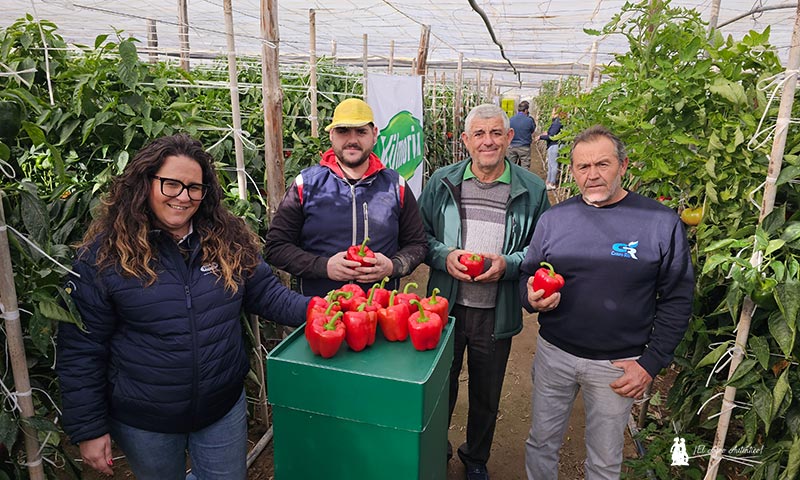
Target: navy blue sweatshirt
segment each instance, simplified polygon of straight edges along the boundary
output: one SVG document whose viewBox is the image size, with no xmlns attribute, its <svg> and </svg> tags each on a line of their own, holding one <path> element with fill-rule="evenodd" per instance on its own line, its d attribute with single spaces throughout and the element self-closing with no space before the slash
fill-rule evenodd
<svg viewBox="0 0 800 480">
<path fill-rule="evenodd" d="M 651 199 L 629 192 L 622 200 L 612 205 L 599 208 L 587 205 L 579 195 L 557 205 L 540 216 L 528 251 L 521 267 L 520 291 L 523 307 L 532 312 L 526 291 L 527 280 L 538 268 L 541 261 L 550 262 L 565 280 L 560 303 L 553 311 L 539 313 L 540 335 L 550 343 L 569 353 L 582 358 L 605 360 L 621 359 L 641 355 L 638 362 L 653 377 L 672 360 L 674 351 L 685 333 L 691 313 L 694 281 L 689 247 L 683 225 L 674 211 Z"/>
</svg>

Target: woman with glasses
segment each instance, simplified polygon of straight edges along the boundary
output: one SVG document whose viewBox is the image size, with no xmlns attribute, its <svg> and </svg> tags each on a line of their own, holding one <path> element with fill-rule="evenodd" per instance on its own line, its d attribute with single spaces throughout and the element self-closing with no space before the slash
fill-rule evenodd
<svg viewBox="0 0 800 480">
<path fill-rule="evenodd" d="M 64 429 L 79 446 L 83 462 L 102 473 L 112 474 L 111 438 L 122 449 L 137 479 L 246 479 L 247 430 L 244 379 L 250 367 L 240 322 L 241 312 L 255 313 L 287 325 L 301 325 L 309 299 L 283 287 L 262 259 L 258 237 L 220 203 L 223 196 L 211 159 L 199 142 L 184 134 L 159 138 L 141 149 L 111 186 L 81 245 L 66 288 L 82 317 L 83 327 L 62 323 L 58 336 L 58 372 L 62 392 Z M 186 452 L 191 459 L 191 475 L 186 475 Z"/>
</svg>

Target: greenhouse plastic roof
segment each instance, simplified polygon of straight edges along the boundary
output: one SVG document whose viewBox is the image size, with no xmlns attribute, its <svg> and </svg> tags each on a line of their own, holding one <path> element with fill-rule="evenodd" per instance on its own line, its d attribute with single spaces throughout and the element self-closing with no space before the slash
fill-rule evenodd
<svg viewBox="0 0 800 480">
<path fill-rule="evenodd" d="M 429 71 L 454 71 L 461 53 L 465 78 L 475 77 L 478 70 L 483 72 L 483 81 L 488 82 L 489 75 L 502 91 L 518 88 L 521 80 L 523 90 L 536 88 L 544 80 L 555 80 L 564 75 L 586 75 L 592 60 L 592 43 L 597 41 L 596 64 L 610 63 L 614 54 L 627 50 L 625 39 L 618 35 L 605 38 L 586 35 L 584 29 L 600 29 L 625 5 L 623 0 L 574 0 L 568 1 L 516 0 L 477 0 L 473 2 L 483 11 L 500 48 L 495 42 L 481 15 L 465 0 L 278 0 L 281 62 L 307 61 L 309 49 L 309 9 L 315 9 L 317 56 L 335 56 L 343 62 L 361 66 L 365 33 L 367 37 L 370 71 L 386 71 L 392 40 L 394 44 L 395 73 L 410 73 L 411 58 L 416 58 L 423 24 L 431 27 L 428 60 Z M 160 51 L 175 53 L 178 48 L 177 0 L 0 0 L 1 27 L 28 13 L 57 23 L 60 33 L 67 41 L 91 45 L 97 35 L 122 30 L 146 43 L 148 18 L 156 21 Z M 718 23 L 722 32 L 739 40 L 751 29 L 761 31 L 770 25 L 772 42 L 784 63 L 788 57 L 796 8 L 782 8 L 751 15 L 729 24 L 724 23 L 757 7 L 788 6 L 786 0 L 722 0 Z M 187 0 L 192 55 L 219 56 L 227 54 L 222 0 Z M 260 55 L 260 0 L 232 0 L 236 48 L 237 54 Z M 710 16 L 711 0 L 693 1 L 674 0 L 671 5 L 697 9 L 707 22 Z"/>
</svg>

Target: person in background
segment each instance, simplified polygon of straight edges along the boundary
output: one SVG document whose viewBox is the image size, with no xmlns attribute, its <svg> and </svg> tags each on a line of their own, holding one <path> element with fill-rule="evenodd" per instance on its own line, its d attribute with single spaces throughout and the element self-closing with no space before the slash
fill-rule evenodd
<svg viewBox="0 0 800 480">
<path fill-rule="evenodd" d="M 295 327 L 303 322 L 309 299 L 284 287 L 261 257 L 258 236 L 221 204 L 223 193 L 214 170 L 212 159 L 199 142 L 184 134 L 158 138 L 141 149 L 113 182 L 85 236 L 66 287 L 82 318 L 83 327 L 62 322 L 57 337 L 57 371 L 61 388 L 63 429 L 78 446 L 84 464 L 104 474 L 112 475 L 111 438 L 121 448 L 138 480 L 246 479 L 247 430 L 244 379 L 250 367 L 240 320 L 242 312 L 255 313 Z M 186 476 L 186 451 L 191 459 L 192 476 Z"/>
<path fill-rule="evenodd" d="M 466 350 L 469 377 L 468 388 L 469 401 L 466 442 L 458 448 L 458 456 L 465 465 L 468 480 L 483 480 L 489 478 L 486 466 L 490 454 L 505 371 L 513 336 L 522 330 L 522 312 L 517 289 L 520 264 L 539 217 L 549 206 L 544 184 L 538 176 L 506 160 L 505 155 L 514 133 L 505 112 L 497 106 L 485 104 L 473 108 L 467 116 L 461 137 L 471 158 L 436 170 L 425 186 L 420 198 L 420 207 L 429 248 L 426 261 L 430 268 L 428 293 L 437 287 L 448 300 L 454 319 L 454 357 L 450 372 L 449 413 L 451 418 L 456 402 L 459 385 L 458 379 Z M 458 261 L 462 254 L 479 253 L 485 257 L 488 268 L 474 279 L 465 273 L 466 267 Z M 448 459 L 452 454 L 452 447 L 448 442 Z"/>
<path fill-rule="evenodd" d="M 531 150 L 531 146 L 533 134 L 536 129 L 535 121 L 529 115 L 529 101 L 521 101 L 517 108 L 518 112 L 510 120 L 510 126 L 514 133 L 513 138 L 508 149 L 508 158 L 511 162 L 521 166 L 526 170 L 530 170 Z"/>
<path fill-rule="evenodd" d="M 386 168 L 372 151 L 378 136 L 371 108 L 363 100 L 351 98 L 343 101 L 336 107 L 331 125 L 326 126 L 333 147 L 322 154 L 322 163 L 305 169 L 298 175 L 279 206 L 265 239 L 267 261 L 274 266 L 288 272 L 297 278 L 299 291 L 307 295 L 323 295 L 346 282 L 356 282 L 366 290 L 387 276 L 392 279 L 384 288 L 398 289 L 400 278 L 411 273 L 423 260 L 428 249 L 415 195 L 396 171 Z M 369 239 L 367 244 L 375 253 L 375 260 L 367 259 L 373 265 L 366 267 L 345 258 L 347 248 L 362 243 L 365 238 Z"/>
<path fill-rule="evenodd" d="M 545 140 L 547 145 L 547 171 L 546 184 L 547 190 L 554 190 L 557 188 L 558 174 L 558 165 L 559 143 L 554 138 L 561 132 L 562 126 L 561 118 L 565 116 L 565 112 L 561 111 L 560 107 L 556 106 L 553 110 L 552 115 L 552 120 L 547 132 L 539 136 L 539 140 Z"/>
<path fill-rule="evenodd" d="M 675 348 L 681 342 L 691 316 L 694 284 L 690 250 L 682 222 L 671 208 L 622 188 L 622 180 L 629 162 L 620 139 L 603 126 L 591 127 L 577 136 L 572 146 L 570 167 L 581 194 L 555 206 L 541 217 L 521 266 L 520 298 L 527 311 L 538 311 L 539 335 L 533 363 L 532 424 L 526 444 L 526 465 L 528 480 L 557 479 L 559 451 L 577 392 L 582 392 L 586 415 L 586 445 L 585 476 L 586 480 L 619 479 L 623 456 L 624 432 L 634 399 L 642 398 L 655 376 L 671 362 Z M 550 263 L 566 282 L 559 292 L 542 299 L 543 290 L 533 290 L 532 281 L 541 261 Z"/>
</svg>

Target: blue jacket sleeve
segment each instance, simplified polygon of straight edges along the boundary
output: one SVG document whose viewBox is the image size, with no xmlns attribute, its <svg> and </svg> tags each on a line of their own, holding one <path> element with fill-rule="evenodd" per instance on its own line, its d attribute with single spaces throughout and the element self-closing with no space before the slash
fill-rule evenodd
<svg viewBox="0 0 800 480">
<path fill-rule="evenodd" d="M 305 321 L 306 309 L 311 297 L 304 296 L 285 287 L 273 273 L 268 265 L 262 260 L 247 281 L 245 287 L 245 298 L 244 309 L 249 313 L 254 313 L 283 325 L 294 326 L 300 325 Z"/>
<path fill-rule="evenodd" d="M 93 439 L 108 433 L 107 373 L 109 362 L 109 341 L 116 327 L 116 320 L 114 309 L 97 270 L 86 261 L 78 260 L 72 268 L 81 278 L 71 275 L 67 280 L 67 289 L 80 314 L 85 331 L 70 323 L 60 323 L 57 338 L 57 358 L 56 371 L 59 378 L 62 398 L 62 426 L 73 443 Z"/>
</svg>

